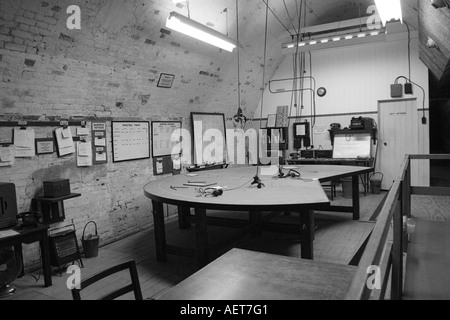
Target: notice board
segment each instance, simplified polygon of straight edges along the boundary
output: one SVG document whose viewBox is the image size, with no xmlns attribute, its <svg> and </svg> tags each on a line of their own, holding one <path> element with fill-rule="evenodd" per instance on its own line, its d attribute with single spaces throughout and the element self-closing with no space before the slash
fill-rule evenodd
<svg viewBox="0 0 450 320">
<path fill-rule="evenodd" d="M 181 131 L 182 123 L 179 121 L 153 121 L 152 124 L 152 156 L 153 158 L 169 156 L 173 154 L 174 147 L 181 142 Z"/>
<path fill-rule="evenodd" d="M 150 159 L 150 140 L 149 121 L 130 121 L 132 122 L 112 121 L 112 136 L 113 162 L 118 162 L 135 160 L 146 159 Z"/>
</svg>

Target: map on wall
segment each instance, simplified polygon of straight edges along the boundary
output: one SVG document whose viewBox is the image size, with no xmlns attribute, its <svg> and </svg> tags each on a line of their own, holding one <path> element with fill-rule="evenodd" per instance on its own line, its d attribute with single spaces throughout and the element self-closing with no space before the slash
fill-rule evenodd
<svg viewBox="0 0 450 320">
<path fill-rule="evenodd" d="M 112 123 L 112 131 L 113 153 L 113 162 L 129 161 L 134 160 L 146 159 L 150 158 L 149 126 L 149 121 L 137 122 L 124 122 L 116 121 Z"/>
</svg>

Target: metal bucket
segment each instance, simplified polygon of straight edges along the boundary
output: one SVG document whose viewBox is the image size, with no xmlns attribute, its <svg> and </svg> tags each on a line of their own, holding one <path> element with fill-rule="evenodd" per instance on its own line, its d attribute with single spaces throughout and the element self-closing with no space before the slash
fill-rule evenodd
<svg viewBox="0 0 450 320">
<path fill-rule="evenodd" d="M 384 176 L 381 172 L 375 172 L 377 173 L 373 173 L 370 177 L 370 185 L 372 192 L 372 194 L 379 194 L 381 193 L 381 189 L 382 183 Z M 377 176 L 378 174 L 378 178 Z"/>
<path fill-rule="evenodd" d="M 96 257 L 98 256 L 99 238 L 96 223 L 93 221 L 89 221 L 85 226 L 83 231 L 82 240 L 82 244 L 84 251 L 85 257 L 87 258 Z M 91 234 L 86 237 L 85 236 L 86 227 L 92 223 L 93 223 L 95 227 L 95 235 L 91 235 Z"/>
<path fill-rule="evenodd" d="M 354 180 L 350 177 L 351 178 L 345 178 L 341 180 L 342 183 L 343 197 L 347 199 L 351 199 L 352 197 L 352 180 Z"/>
</svg>

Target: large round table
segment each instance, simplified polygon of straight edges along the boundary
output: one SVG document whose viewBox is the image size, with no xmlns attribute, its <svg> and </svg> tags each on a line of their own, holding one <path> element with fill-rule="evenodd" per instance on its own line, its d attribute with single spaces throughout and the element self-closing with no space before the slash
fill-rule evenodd
<svg viewBox="0 0 450 320">
<path fill-rule="evenodd" d="M 275 175 L 258 175 L 264 185 L 261 189 L 252 184 L 257 173 L 257 167 L 247 167 L 197 172 L 196 175 L 188 174 L 176 175 L 151 182 L 144 187 L 144 194 L 152 200 L 157 260 L 166 262 L 168 253 L 179 254 L 196 254 L 200 265 L 205 265 L 208 261 L 207 224 L 213 219 L 207 217 L 207 210 L 223 210 L 241 212 L 249 212 L 249 218 L 246 222 L 254 233 L 266 230 L 283 232 L 285 228 L 265 222 L 261 220 L 261 212 L 270 212 L 275 211 L 300 213 L 300 226 L 295 227 L 301 238 L 301 256 L 305 259 L 313 259 L 314 217 L 314 210 L 342 212 L 351 212 L 355 220 L 359 220 L 359 176 L 373 171 L 374 168 L 342 166 L 310 165 L 284 167 L 283 173 L 288 173 L 291 168 L 300 173 L 300 177 L 289 177 L 282 180 Z M 188 228 L 190 224 L 189 220 L 193 220 L 196 226 L 196 247 L 193 251 L 166 245 L 164 211 L 164 204 L 177 205 L 180 229 Z M 353 186 L 353 207 L 335 207 L 330 205 L 330 201 L 320 183 L 352 176 Z M 209 194 L 217 187 L 221 187 L 224 191 L 222 195 L 216 197 Z M 202 196 L 200 188 L 207 192 L 206 196 Z M 191 209 L 195 209 L 195 215 L 191 217 Z"/>
</svg>

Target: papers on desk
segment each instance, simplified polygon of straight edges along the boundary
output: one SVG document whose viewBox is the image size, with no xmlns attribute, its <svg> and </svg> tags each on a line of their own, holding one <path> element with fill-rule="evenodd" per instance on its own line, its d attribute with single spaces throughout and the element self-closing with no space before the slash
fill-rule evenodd
<svg viewBox="0 0 450 320">
<path fill-rule="evenodd" d="M 72 136 L 71 129 L 69 128 L 59 128 L 55 130 L 55 132 L 58 149 L 58 153 L 60 157 L 66 155 L 75 153 L 75 147 Z"/>
<path fill-rule="evenodd" d="M 0 239 L 14 236 L 19 235 L 19 233 L 11 229 L 9 230 L 0 230 Z"/>
<path fill-rule="evenodd" d="M 33 128 L 28 128 L 24 130 L 18 128 L 14 128 L 14 134 L 15 156 L 17 158 L 26 158 L 35 156 L 35 132 Z"/>
</svg>

